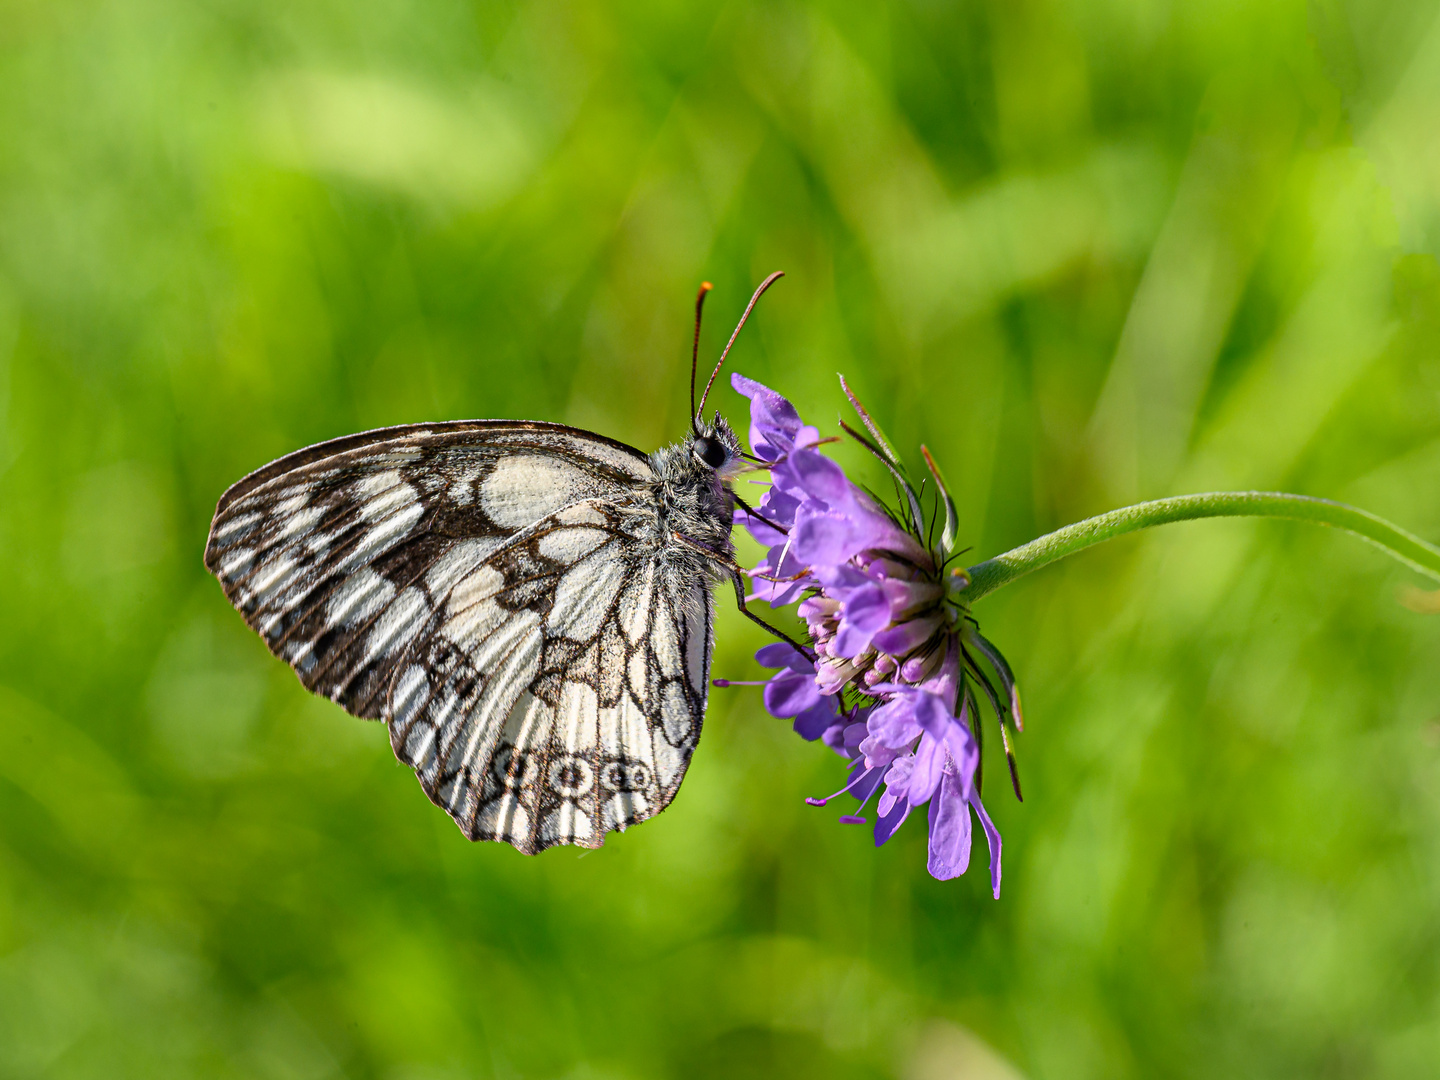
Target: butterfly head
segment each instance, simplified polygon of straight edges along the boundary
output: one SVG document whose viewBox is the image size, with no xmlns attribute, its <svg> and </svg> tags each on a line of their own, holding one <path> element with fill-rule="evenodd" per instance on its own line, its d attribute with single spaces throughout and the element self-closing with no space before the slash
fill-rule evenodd
<svg viewBox="0 0 1440 1080">
<path fill-rule="evenodd" d="M 723 417 L 717 411 L 710 425 L 698 420 L 688 440 L 688 451 L 694 461 L 726 479 L 743 469 L 744 465 L 738 438 Z"/>
</svg>

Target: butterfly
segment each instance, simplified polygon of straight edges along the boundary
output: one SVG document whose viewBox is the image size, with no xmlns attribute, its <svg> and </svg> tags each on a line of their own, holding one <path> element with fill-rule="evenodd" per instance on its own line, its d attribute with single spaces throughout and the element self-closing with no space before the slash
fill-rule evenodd
<svg viewBox="0 0 1440 1080">
<path fill-rule="evenodd" d="M 749 468 L 738 438 L 719 413 L 703 422 L 704 399 L 757 300 L 781 274 L 776 272 L 757 288 L 695 407 L 695 376 L 705 284 L 697 297 L 688 435 L 651 455 L 592 432 L 546 422 L 479 420 L 405 425 L 351 435 L 296 451 L 245 476 L 219 498 L 204 561 L 248 624 L 307 687 L 361 718 L 385 721 L 396 758 L 413 768 L 425 793 L 473 840 L 502 840 L 528 855 L 562 843 L 597 848 L 608 834 L 657 815 L 674 799 L 699 737 L 707 700 L 714 635 L 714 585 L 732 582 L 740 610 L 752 619 L 730 540 L 735 476 Z"/>
</svg>

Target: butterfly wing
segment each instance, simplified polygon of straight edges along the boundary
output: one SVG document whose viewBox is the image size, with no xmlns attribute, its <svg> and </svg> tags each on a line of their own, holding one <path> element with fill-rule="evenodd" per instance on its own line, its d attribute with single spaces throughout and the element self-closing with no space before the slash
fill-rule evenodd
<svg viewBox="0 0 1440 1080">
<path fill-rule="evenodd" d="M 663 811 L 677 791 L 699 735 L 705 705 L 714 614 L 708 580 L 687 580 L 670 571 L 662 553 L 637 546 L 626 509 L 597 501 L 574 504 L 534 526 L 510 545 L 450 568 L 452 583 L 415 639 L 391 687 L 390 732 L 397 757 L 414 767 L 427 794 L 448 812 L 470 839 L 500 839 L 528 853 L 560 843 L 599 847 L 607 830 L 620 830 Z"/>
<path fill-rule="evenodd" d="M 712 608 L 707 582 L 678 576 L 638 534 L 651 467 L 645 455 L 614 441 L 558 424 L 478 421 L 384 429 L 308 448 L 272 463 L 236 484 L 220 499 L 205 558 L 238 611 L 307 686 L 361 717 L 387 719 L 397 755 L 416 767 L 424 788 L 474 838 L 499 838 L 529 852 L 561 842 L 599 846 L 605 832 L 654 815 L 673 798 L 699 731 L 708 674 Z M 642 627 L 644 643 L 619 638 Z"/>
</svg>

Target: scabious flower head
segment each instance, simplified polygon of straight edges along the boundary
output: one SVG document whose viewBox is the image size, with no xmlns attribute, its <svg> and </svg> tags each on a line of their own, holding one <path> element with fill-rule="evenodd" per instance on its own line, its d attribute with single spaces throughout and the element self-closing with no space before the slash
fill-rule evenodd
<svg viewBox="0 0 1440 1080">
<path fill-rule="evenodd" d="M 795 731 L 809 741 L 821 740 L 850 762 L 846 785 L 834 797 L 807 800 L 819 806 L 844 793 L 865 802 L 878 791 L 875 844 L 884 844 L 915 808 L 929 804 L 929 872 L 943 881 L 963 873 L 969 865 L 973 810 L 978 813 L 990 847 L 992 888 L 999 895 L 1001 842 L 980 798 L 981 762 L 978 686 L 999 718 L 1009 754 L 1008 725 L 1021 723 L 1013 679 L 1002 657 L 975 629 L 962 595 L 968 579 L 962 571 L 945 572 L 954 545 L 954 507 L 927 452 L 946 519 L 940 542 L 932 543 L 935 520 L 927 530 L 919 497 L 877 426 L 852 395 L 852 402 L 875 442 L 844 428 L 884 463 L 903 498 L 899 511 L 889 509 L 821 452 L 822 439 L 783 396 L 737 373 L 731 384 L 751 401 L 750 438 L 753 454 L 770 471 L 771 483 L 754 509 L 738 508 L 734 519 L 767 549 L 751 573 L 754 599 L 779 607 L 795 603 L 808 631 L 808 654 L 784 643 L 768 645 L 756 654 L 761 665 L 778 670 L 765 684 L 764 701 L 770 714 L 793 721 Z M 988 662 L 1010 699 L 1004 704 L 980 662 Z M 865 823 L 859 814 L 848 814 L 842 822 Z"/>
</svg>

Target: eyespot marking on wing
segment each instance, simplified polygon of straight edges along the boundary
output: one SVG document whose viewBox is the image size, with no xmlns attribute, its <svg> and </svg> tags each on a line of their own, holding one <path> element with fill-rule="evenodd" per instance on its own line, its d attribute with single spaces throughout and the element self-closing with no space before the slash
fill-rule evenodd
<svg viewBox="0 0 1440 1080">
<path fill-rule="evenodd" d="M 222 498 L 205 557 L 247 619 L 312 688 L 358 714 L 386 719 L 397 757 L 414 767 L 424 789 L 472 839 L 501 839 L 530 854 L 558 842 L 599 846 L 605 835 L 663 811 L 675 793 L 699 732 L 701 697 L 691 692 L 696 638 L 671 590 L 686 592 L 673 564 L 661 564 L 644 525 L 654 467 L 644 456 L 584 434 L 540 425 L 432 425 L 310 449 L 254 473 Z M 699 648 L 708 649 L 708 622 L 702 612 Z"/>
<path fill-rule="evenodd" d="M 594 785 L 594 770 L 586 759 L 572 755 L 558 758 L 550 762 L 547 771 L 546 779 L 550 786 L 563 797 L 569 799 L 578 799 L 589 793 Z"/>
</svg>

